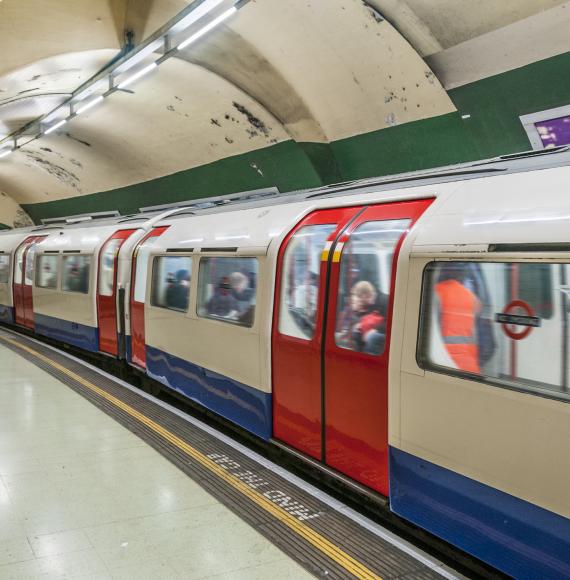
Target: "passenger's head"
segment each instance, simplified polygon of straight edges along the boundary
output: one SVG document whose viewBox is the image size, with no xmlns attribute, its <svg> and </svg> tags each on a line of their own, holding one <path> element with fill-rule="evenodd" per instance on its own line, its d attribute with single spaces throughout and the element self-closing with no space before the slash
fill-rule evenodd
<svg viewBox="0 0 570 580">
<path fill-rule="evenodd" d="M 351 291 L 351 305 L 354 311 L 362 310 L 374 304 L 377 297 L 377 293 L 372 283 L 368 281 L 360 281 L 354 285 Z"/>
<path fill-rule="evenodd" d="M 218 289 L 220 293 L 220 294 L 224 295 L 228 294 L 232 287 L 230 283 L 229 278 L 228 276 L 224 276 L 220 278 L 218 285 Z"/>
<path fill-rule="evenodd" d="M 190 275 L 188 270 L 184 269 L 181 269 L 177 271 L 175 276 L 176 282 L 181 283 L 179 284 L 187 285 L 190 279 Z"/>
<path fill-rule="evenodd" d="M 235 272 L 229 275 L 229 281 L 232 288 L 236 293 L 240 293 L 247 289 L 249 285 L 249 281 L 246 275 L 240 272 Z"/>
</svg>

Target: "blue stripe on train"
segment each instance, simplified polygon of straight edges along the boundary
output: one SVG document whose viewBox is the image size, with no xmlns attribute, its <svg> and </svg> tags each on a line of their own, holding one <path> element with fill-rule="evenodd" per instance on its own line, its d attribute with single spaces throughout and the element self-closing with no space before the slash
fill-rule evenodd
<svg viewBox="0 0 570 580">
<path fill-rule="evenodd" d="M 517 578 L 555 578 L 570 577 L 570 520 L 530 503 L 392 447 L 390 451 L 390 475 L 391 507 L 394 512 L 439 536 L 497 568 Z"/>
<path fill-rule="evenodd" d="M 150 377 L 175 390 L 203 406 L 233 422 L 262 438 L 268 440 L 271 436 L 272 431 L 271 414 L 271 395 L 258 390 L 147 345 L 146 350 L 147 373 Z"/>
<path fill-rule="evenodd" d="M 35 331 L 39 334 L 93 352 L 98 352 L 99 348 L 99 337 L 97 328 L 41 314 L 34 313 Z"/>
<path fill-rule="evenodd" d="M 1 305 L 0 306 L 0 322 L 8 324 L 14 324 L 14 317 L 13 308 L 9 306 Z"/>
</svg>

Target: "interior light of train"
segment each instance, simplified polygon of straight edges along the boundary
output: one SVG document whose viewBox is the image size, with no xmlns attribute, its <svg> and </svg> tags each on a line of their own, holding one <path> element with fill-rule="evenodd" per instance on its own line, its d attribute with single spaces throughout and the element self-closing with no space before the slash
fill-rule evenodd
<svg viewBox="0 0 570 580">
<path fill-rule="evenodd" d="M 99 103 L 104 100 L 104 96 L 100 95 L 76 110 L 74 114 L 79 115 L 95 106 Z"/>
<path fill-rule="evenodd" d="M 201 29 L 192 35 L 180 44 L 178 45 L 177 49 L 182 50 L 201 37 L 232 15 L 237 12 L 237 8 L 234 6 L 229 9 L 214 19 Z"/>
<path fill-rule="evenodd" d="M 143 68 L 137 72 L 120 83 L 117 88 L 121 89 L 125 88 L 143 76 L 147 74 L 157 67 L 157 63 L 153 62 Z"/>
<path fill-rule="evenodd" d="M 0 152 L 0 159 L 5 157 L 12 153 L 13 150 L 11 149 L 7 149 L 9 150 L 1 151 Z"/>
<path fill-rule="evenodd" d="M 53 132 L 62 126 L 67 122 L 67 119 L 64 119 L 53 125 L 44 131 L 44 134 L 47 135 Z"/>
</svg>

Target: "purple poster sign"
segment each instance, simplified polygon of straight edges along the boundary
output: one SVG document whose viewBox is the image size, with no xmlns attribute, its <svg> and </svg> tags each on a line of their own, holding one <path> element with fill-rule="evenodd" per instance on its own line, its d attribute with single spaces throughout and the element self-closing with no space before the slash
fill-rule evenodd
<svg viewBox="0 0 570 580">
<path fill-rule="evenodd" d="M 534 123 L 545 148 L 550 148 L 570 144 L 570 116 L 567 116 L 558 118 Z"/>
</svg>

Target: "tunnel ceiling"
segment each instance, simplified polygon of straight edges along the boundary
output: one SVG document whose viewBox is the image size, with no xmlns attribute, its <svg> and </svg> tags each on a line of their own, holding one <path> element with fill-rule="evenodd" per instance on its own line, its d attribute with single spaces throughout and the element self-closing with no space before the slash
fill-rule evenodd
<svg viewBox="0 0 570 580">
<path fill-rule="evenodd" d="M 448 89 L 570 50 L 569 2 L 550 0 L 250 0 L 235 17 L 132 86 L 132 90 L 115 93 L 100 106 L 74 120 L 61 129 L 30 144 L 0 162 L 0 191 L 21 204 L 43 202 L 114 189 L 287 141 L 302 143 L 325 143 L 455 111 Z M 61 103 L 70 93 L 127 49 L 148 37 L 190 3 L 177 0 L 0 0 L 0 137 L 7 136 Z"/>
</svg>

